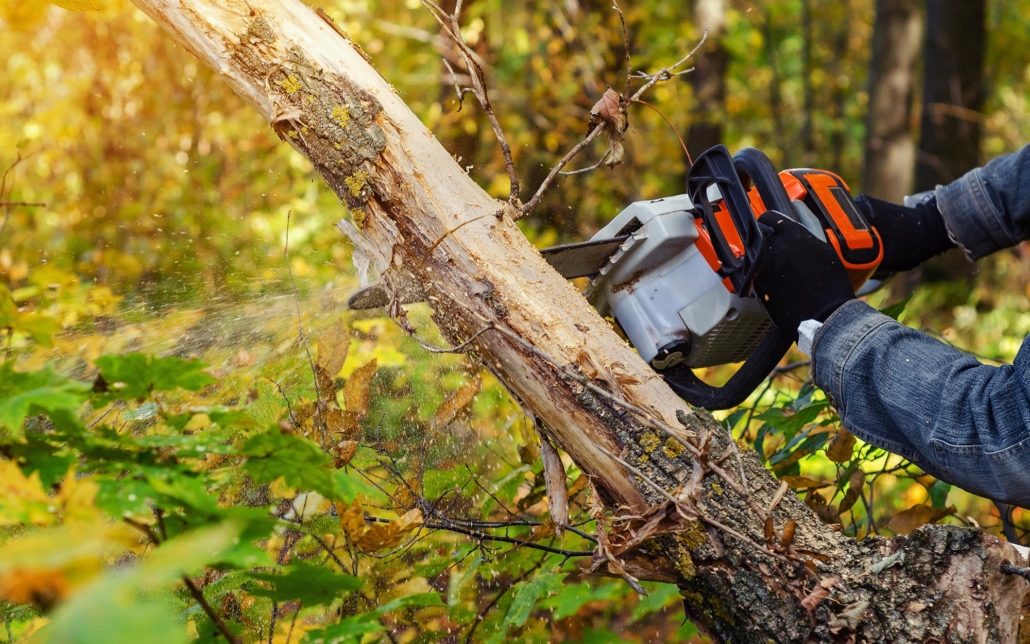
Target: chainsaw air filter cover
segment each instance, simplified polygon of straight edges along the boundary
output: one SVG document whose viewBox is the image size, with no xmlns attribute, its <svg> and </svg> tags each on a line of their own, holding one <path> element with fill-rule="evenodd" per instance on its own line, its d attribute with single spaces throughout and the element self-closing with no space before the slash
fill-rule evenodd
<svg viewBox="0 0 1030 644">
<path fill-rule="evenodd" d="M 695 246 L 699 234 L 695 221 L 695 208 L 687 194 L 655 200 L 633 203 L 593 237 L 592 242 L 628 235 L 616 252 L 611 255 L 594 280 L 589 295 L 591 302 L 602 314 L 614 317 L 641 356 L 655 368 L 661 370 L 683 363 L 693 368 L 739 362 L 750 356 L 772 326 L 767 314 L 756 299 L 731 293 Z"/>
</svg>

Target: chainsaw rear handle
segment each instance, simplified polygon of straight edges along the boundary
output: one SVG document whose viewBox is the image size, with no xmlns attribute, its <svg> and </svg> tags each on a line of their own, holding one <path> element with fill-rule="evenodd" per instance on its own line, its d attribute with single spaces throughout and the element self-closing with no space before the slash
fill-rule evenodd
<svg viewBox="0 0 1030 644">
<path fill-rule="evenodd" d="M 744 402 L 748 397 L 776 367 L 793 343 L 791 339 L 784 336 L 777 327 L 772 326 L 762 342 L 734 375 L 721 387 L 715 387 L 704 382 L 685 364 L 680 364 L 660 372 L 670 387 L 680 397 L 695 407 L 702 407 L 711 411 L 733 408 Z"/>
<path fill-rule="evenodd" d="M 731 160 L 725 146 L 717 146 L 700 156 L 688 175 L 688 192 L 701 211 L 702 218 L 724 272 L 740 296 L 747 296 L 765 239 L 757 223 L 757 216 L 768 210 L 775 210 L 797 220 L 792 204 L 774 166 L 765 154 L 754 148 L 741 149 Z M 679 364 L 661 372 L 670 387 L 688 403 L 710 410 L 728 409 L 741 404 L 773 370 L 786 354 L 793 342 L 773 324 L 760 344 L 724 386 L 716 387 L 705 383 L 686 364 Z M 719 224 L 707 194 L 707 187 L 713 183 L 718 185 L 743 247 L 743 256 L 734 255 Z M 754 203 L 746 196 L 743 183 L 745 179 L 753 185 L 761 203 Z"/>
</svg>

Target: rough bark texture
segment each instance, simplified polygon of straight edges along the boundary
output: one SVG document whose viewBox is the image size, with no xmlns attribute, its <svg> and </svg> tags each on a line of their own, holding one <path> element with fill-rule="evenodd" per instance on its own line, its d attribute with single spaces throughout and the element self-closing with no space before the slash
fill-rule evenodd
<svg viewBox="0 0 1030 644">
<path fill-rule="evenodd" d="M 472 339 L 471 350 L 546 427 L 548 436 L 588 474 L 603 503 L 617 514 L 644 515 L 654 538 L 622 557 L 626 572 L 681 584 L 689 617 L 722 641 L 828 642 L 856 635 L 866 641 L 1011 641 L 1025 582 L 998 574 L 1000 558 L 1018 559 L 1016 552 L 978 531 L 930 527 L 910 538 L 854 542 L 824 525 L 790 492 L 771 513 L 773 530 L 779 535 L 791 520 L 798 524 L 793 544 L 781 552 L 765 545 L 767 524 L 761 518 L 780 486 L 763 468 L 754 452 L 745 449 L 738 462 L 726 431 L 706 413 L 690 411 L 562 278 L 547 265 L 497 203 L 481 190 L 461 169 L 349 40 L 300 2 L 284 0 L 134 0 L 181 43 L 217 71 L 268 120 L 276 133 L 308 159 L 350 210 L 353 222 L 342 222 L 356 247 L 395 289 L 412 282 L 423 285 L 441 329 L 453 343 Z M 669 491 L 698 474 L 698 492 L 688 500 L 695 520 L 682 517 L 640 474 Z M 841 579 L 810 615 L 801 602 L 819 582 L 837 576 Z M 632 538 L 626 526 L 645 532 L 643 522 L 612 520 L 611 547 L 616 550 Z M 904 551 L 904 562 L 878 573 L 869 572 L 889 554 Z M 703 469 L 688 457 L 684 445 L 710 456 Z M 631 409 L 648 410 L 661 422 L 649 421 Z M 404 325 L 403 310 L 395 304 L 390 313 Z M 854 603 L 853 612 L 852 623 L 840 615 Z M 730 488 L 749 489 L 746 499 Z"/>
<path fill-rule="evenodd" d="M 911 192 L 915 167 L 914 117 L 916 74 L 916 65 L 919 59 L 922 27 L 921 0 L 877 0 L 869 84 L 869 103 L 864 157 L 863 190 L 865 194 L 899 204 L 904 197 Z"/>
</svg>

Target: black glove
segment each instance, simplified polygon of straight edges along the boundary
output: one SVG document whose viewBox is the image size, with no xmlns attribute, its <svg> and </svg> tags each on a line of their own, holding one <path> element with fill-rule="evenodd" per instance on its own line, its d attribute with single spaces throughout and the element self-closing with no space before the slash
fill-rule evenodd
<svg viewBox="0 0 1030 644">
<path fill-rule="evenodd" d="M 754 288 L 771 319 L 783 334 L 797 342 L 800 322 L 811 319 L 823 322 L 843 304 L 856 298 L 843 264 L 833 247 L 815 237 L 802 225 L 775 211 L 768 211 L 758 219 L 764 234 L 764 243 L 753 282 Z"/>
<path fill-rule="evenodd" d="M 913 208 L 895 204 L 866 196 L 860 195 L 855 198 L 855 202 L 862 210 L 870 224 L 879 232 L 885 253 L 879 269 L 890 272 L 899 272 L 913 269 L 935 256 L 956 246 L 949 236 L 935 196 Z"/>
</svg>

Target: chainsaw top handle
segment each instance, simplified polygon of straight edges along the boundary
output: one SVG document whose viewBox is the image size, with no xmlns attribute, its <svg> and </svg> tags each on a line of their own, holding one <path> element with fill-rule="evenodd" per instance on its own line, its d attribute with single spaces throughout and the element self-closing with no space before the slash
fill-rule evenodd
<svg viewBox="0 0 1030 644">
<path fill-rule="evenodd" d="M 748 295 L 763 243 L 763 237 L 757 223 L 757 216 L 768 209 L 779 211 L 795 219 L 791 202 L 773 165 L 765 154 L 754 148 L 744 148 L 731 158 L 726 146 L 718 145 L 706 151 L 695 160 L 688 174 L 687 187 L 690 198 L 697 207 L 717 260 L 719 274 L 730 282 L 735 292 L 743 296 Z M 753 203 L 745 189 L 744 181 L 754 185 L 757 198 Z"/>
<path fill-rule="evenodd" d="M 745 148 L 731 158 L 727 149 L 720 145 L 705 152 L 695 161 L 688 174 L 687 186 L 689 195 L 700 212 L 703 225 L 719 263 L 719 272 L 742 298 L 748 296 L 764 240 L 756 218 L 767 210 L 775 210 L 797 220 L 791 201 L 773 165 L 765 154 L 755 148 Z M 712 410 L 727 409 L 741 404 L 780 362 L 793 342 L 778 329 L 771 325 L 762 341 L 723 387 L 715 387 L 704 382 L 684 363 L 665 370 L 661 373 L 673 390 L 690 404 Z M 753 185 L 756 198 L 750 200 L 744 186 L 745 181 Z M 718 196 L 709 190 L 714 185 L 718 187 Z"/>
</svg>

